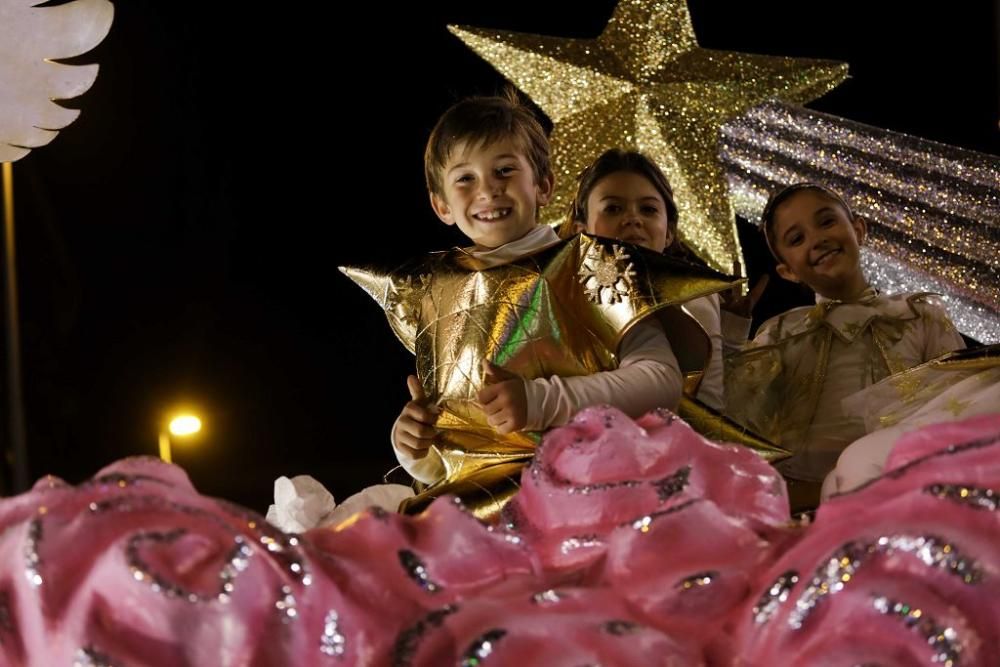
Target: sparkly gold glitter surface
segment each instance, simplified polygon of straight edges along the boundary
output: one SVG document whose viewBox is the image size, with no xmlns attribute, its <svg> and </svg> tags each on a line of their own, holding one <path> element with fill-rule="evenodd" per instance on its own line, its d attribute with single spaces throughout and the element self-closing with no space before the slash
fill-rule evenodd
<svg viewBox="0 0 1000 667">
<path fill-rule="evenodd" d="M 725 169 L 718 157 L 719 126 L 770 98 L 804 104 L 830 90 L 846 78 L 847 65 L 830 61 L 753 55 L 699 48 L 685 0 L 622 0 L 601 35 L 594 39 L 573 39 L 453 26 L 451 31 L 529 96 L 553 120 L 552 147 L 557 186 L 549 212 L 565 211 L 574 193 L 576 175 L 606 149 L 616 146 L 644 151 L 662 167 L 673 187 L 681 219 L 680 237 L 713 266 L 727 271 L 740 253 Z"/>
</svg>

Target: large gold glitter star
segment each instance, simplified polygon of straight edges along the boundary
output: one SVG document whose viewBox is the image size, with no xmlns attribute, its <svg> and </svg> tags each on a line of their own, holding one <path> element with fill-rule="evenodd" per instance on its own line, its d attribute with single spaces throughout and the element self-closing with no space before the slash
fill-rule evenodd
<svg viewBox="0 0 1000 667">
<path fill-rule="evenodd" d="M 797 103 L 811 101 L 832 89 L 846 77 L 848 65 L 831 61 L 753 55 L 699 48 L 685 0 L 621 0 L 604 31 L 595 39 L 572 39 L 449 25 L 451 31 L 524 92 L 549 116 L 555 126 L 551 135 L 557 188 L 547 211 L 551 222 L 564 213 L 575 191 L 575 175 L 610 146 L 641 150 L 657 161 L 672 183 L 680 213 L 680 236 L 714 267 L 728 272 L 740 252 L 727 180 L 718 155 L 719 127 L 728 120 L 771 98 Z"/>
</svg>

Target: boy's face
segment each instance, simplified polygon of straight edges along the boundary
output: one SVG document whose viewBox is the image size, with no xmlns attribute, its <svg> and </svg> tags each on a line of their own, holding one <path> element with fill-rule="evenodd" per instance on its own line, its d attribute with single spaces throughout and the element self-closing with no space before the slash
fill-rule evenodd
<svg viewBox="0 0 1000 667">
<path fill-rule="evenodd" d="M 456 146 L 445 165 L 442 176 L 444 197 L 431 192 L 431 204 L 439 218 L 448 225 L 456 225 L 478 248 L 495 248 L 522 237 L 536 227 L 536 208 L 547 203 L 553 191 L 553 180 L 551 176 L 536 184 L 532 166 L 514 140 L 506 139 L 488 145 L 475 145 L 470 148 L 468 143 L 461 143 Z"/>
<path fill-rule="evenodd" d="M 833 298 L 840 298 L 845 291 L 855 290 L 859 284 L 864 284 L 864 278 L 860 268 L 860 245 L 865 240 L 866 222 L 860 217 L 850 218 L 846 210 L 836 201 L 820 192 L 806 190 L 795 194 L 778 206 L 774 213 L 774 235 L 775 249 L 781 260 L 777 268 L 779 274 L 788 280 L 805 283 L 819 294 Z"/>
</svg>

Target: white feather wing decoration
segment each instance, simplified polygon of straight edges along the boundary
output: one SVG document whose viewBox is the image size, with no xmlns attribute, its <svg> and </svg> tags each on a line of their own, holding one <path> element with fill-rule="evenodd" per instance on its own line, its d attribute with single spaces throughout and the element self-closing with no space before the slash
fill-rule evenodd
<svg viewBox="0 0 1000 667">
<path fill-rule="evenodd" d="M 62 64 L 54 61 L 80 55 L 93 49 L 109 33 L 115 9 L 109 0 L 77 0 L 61 5 L 39 7 L 45 0 L 0 0 L 0 162 L 12 162 L 26 156 L 31 149 L 46 145 L 64 128 L 77 118 L 79 111 L 62 107 L 54 102 L 76 97 L 87 91 L 96 80 L 98 69 L 97 64 L 77 66 Z"/>
</svg>

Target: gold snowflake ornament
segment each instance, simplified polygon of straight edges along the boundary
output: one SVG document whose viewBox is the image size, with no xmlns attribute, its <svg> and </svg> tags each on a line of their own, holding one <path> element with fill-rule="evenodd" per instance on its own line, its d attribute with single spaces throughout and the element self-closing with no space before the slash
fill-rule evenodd
<svg viewBox="0 0 1000 667">
<path fill-rule="evenodd" d="M 630 259 L 630 255 L 620 246 L 615 243 L 612 247 L 612 254 L 608 253 L 602 245 L 596 244 L 590 248 L 579 270 L 580 279 L 591 301 L 600 305 L 606 296 L 608 305 L 619 303 L 632 292 L 636 273 Z"/>
</svg>

